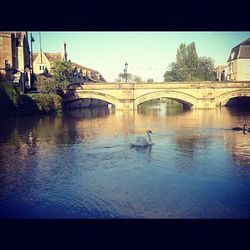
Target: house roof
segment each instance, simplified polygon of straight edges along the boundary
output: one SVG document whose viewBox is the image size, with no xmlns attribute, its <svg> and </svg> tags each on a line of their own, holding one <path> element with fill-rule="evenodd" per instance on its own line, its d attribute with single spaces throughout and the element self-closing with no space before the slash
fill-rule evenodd
<svg viewBox="0 0 250 250">
<path fill-rule="evenodd" d="M 32 53 L 31 55 L 33 60 L 33 62 L 36 58 L 38 54 L 39 53 Z"/>
<path fill-rule="evenodd" d="M 61 61 L 63 58 L 62 53 L 44 53 L 50 62 Z"/>
<path fill-rule="evenodd" d="M 249 58 L 250 60 L 250 38 L 247 39 L 238 45 L 233 48 L 232 49 L 230 55 L 228 59 L 228 62 L 232 60 L 238 59 L 239 58 L 243 59 L 245 58 Z"/>
<path fill-rule="evenodd" d="M 71 62 L 71 64 L 73 68 L 82 69 L 87 71 L 91 71 L 92 74 L 89 76 L 90 75 L 86 75 L 86 77 L 89 81 L 96 82 L 106 82 L 106 81 L 101 74 L 97 71 L 83 66 L 74 62 Z M 62 61 L 63 60 L 62 55 L 62 53 L 46 53 L 44 52 L 45 55 L 48 59 L 52 65 L 52 69 L 54 65 L 54 62 L 58 61 Z M 33 61 L 35 60 L 40 53 L 33 53 L 32 56 Z M 97 74 L 100 74 L 100 80 L 97 76 Z"/>
<path fill-rule="evenodd" d="M 250 58 L 250 46 L 241 46 L 240 51 L 240 58 Z"/>
<path fill-rule="evenodd" d="M 88 71 L 88 70 L 93 72 L 94 73 L 100 73 L 98 71 L 88 68 L 74 62 L 71 62 L 72 66 L 78 68 L 76 69 L 81 69 L 81 68 Z"/>
<path fill-rule="evenodd" d="M 106 81 L 103 77 L 98 71 L 88 68 L 76 63 L 72 62 L 71 61 L 72 66 L 77 68 L 78 69 L 83 69 L 87 71 L 91 71 L 92 72 L 91 76 L 87 75 L 86 74 L 87 79 L 93 82 L 106 82 Z M 97 74 L 100 74 L 100 80 L 97 76 Z"/>
<path fill-rule="evenodd" d="M 45 55 L 51 63 L 55 62 L 56 61 L 61 61 L 62 59 L 62 54 L 60 53 L 45 53 L 47 52 L 44 53 Z M 33 53 L 32 56 L 33 58 L 33 62 L 36 58 L 36 57 L 41 53 Z"/>
</svg>

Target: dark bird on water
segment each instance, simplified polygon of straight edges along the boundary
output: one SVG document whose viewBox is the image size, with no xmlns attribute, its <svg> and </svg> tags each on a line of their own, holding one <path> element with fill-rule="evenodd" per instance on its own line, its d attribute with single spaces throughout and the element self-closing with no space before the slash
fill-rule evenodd
<svg viewBox="0 0 250 250">
<path fill-rule="evenodd" d="M 243 127 L 233 127 L 232 130 L 237 131 L 246 131 L 250 132 L 250 128 L 247 127 L 247 124 L 244 124 Z"/>
</svg>

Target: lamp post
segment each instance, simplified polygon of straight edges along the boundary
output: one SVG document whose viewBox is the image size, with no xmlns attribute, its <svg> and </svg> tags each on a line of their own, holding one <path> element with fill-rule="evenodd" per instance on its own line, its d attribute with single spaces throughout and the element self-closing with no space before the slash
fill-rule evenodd
<svg viewBox="0 0 250 250">
<path fill-rule="evenodd" d="M 33 49 L 32 44 L 35 40 L 32 35 L 32 32 L 31 35 L 31 69 L 32 67 L 31 76 L 31 88 L 33 88 L 34 75 L 33 62 Z"/>
<path fill-rule="evenodd" d="M 126 61 L 125 65 L 124 74 L 126 82 L 127 84 L 128 72 L 127 74 L 127 69 L 128 65 Z"/>
</svg>

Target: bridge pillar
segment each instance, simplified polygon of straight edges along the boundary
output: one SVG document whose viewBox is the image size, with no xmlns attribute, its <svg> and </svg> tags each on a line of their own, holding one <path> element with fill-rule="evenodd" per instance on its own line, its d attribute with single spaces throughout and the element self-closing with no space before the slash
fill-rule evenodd
<svg viewBox="0 0 250 250">
<path fill-rule="evenodd" d="M 197 109 L 212 109 L 216 108 L 215 105 L 215 103 L 213 99 L 199 99 L 197 103 L 194 108 Z"/>
<path fill-rule="evenodd" d="M 132 110 L 136 109 L 136 108 L 134 104 L 134 100 L 128 99 L 123 99 L 117 104 L 116 104 L 115 108 L 118 110 Z"/>
</svg>

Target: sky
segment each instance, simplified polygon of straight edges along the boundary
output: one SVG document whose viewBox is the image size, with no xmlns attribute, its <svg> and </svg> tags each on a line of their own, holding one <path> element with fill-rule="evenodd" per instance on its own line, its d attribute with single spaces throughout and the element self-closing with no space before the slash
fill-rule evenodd
<svg viewBox="0 0 250 250">
<path fill-rule="evenodd" d="M 164 74 L 168 68 L 170 63 L 175 61 L 178 47 L 182 43 L 188 44 L 195 41 L 195 43 L 198 56 L 204 56 L 213 58 L 215 66 L 222 65 L 226 65 L 231 49 L 250 37 L 250 32 L 41 32 L 41 47 L 44 52 L 62 52 L 63 48 L 63 43 L 65 40 L 67 47 L 68 59 L 83 66 L 99 71 L 108 82 L 114 82 L 118 75 L 123 72 L 125 63 L 128 62 L 128 73 L 137 75 L 145 81 L 150 78 L 157 82 L 162 82 Z M 34 31 L 29 33 L 29 43 L 30 41 L 30 33 L 32 34 L 35 40 L 33 43 L 33 52 L 37 52 L 40 50 L 39 33 Z"/>
</svg>

